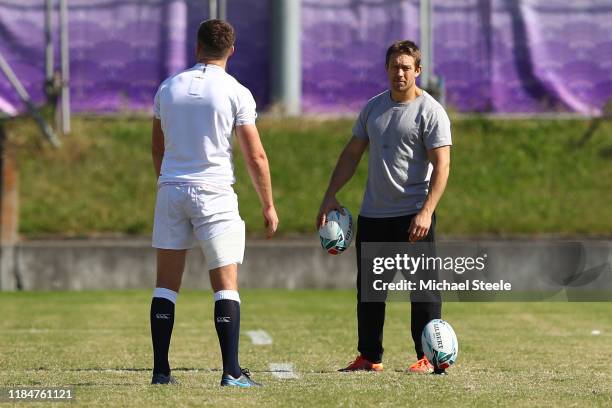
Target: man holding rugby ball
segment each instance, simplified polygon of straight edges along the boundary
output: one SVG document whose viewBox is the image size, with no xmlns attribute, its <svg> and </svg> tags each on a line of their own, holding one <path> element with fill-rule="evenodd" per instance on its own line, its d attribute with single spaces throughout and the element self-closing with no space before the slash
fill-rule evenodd
<svg viewBox="0 0 612 408">
<path fill-rule="evenodd" d="M 342 210 L 335 195 L 352 177 L 365 150 L 369 147 L 368 180 L 358 220 L 356 243 L 358 272 L 357 277 L 358 302 L 357 306 L 359 355 L 349 366 L 339 371 L 382 371 L 382 341 L 386 302 L 364 302 L 361 291 L 361 244 L 368 242 L 430 242 L 435 243 L 435 209 L 445 190 L 450 168 L 450 148 L 452 144 L 449 119 L 443 107 L 430 95 L 415 84 L 421 70 L 419 49 L 413 42 L 405 40 L 396 42 L 387 49 L 385 66 L 389 83 L 389 89 L 370 99 L 360 113 L 353 128 L 353 135 L 339 157 L 317 216 L 317 227 L 326 223 L 326 214 L 333 209 Z M 430 320 L 441 318 L 441 300 L 437 293 L 428 301 L 411 301 L 411 329 L 418 361 L 408 368 L 409 372 L 442 374 L 444 370 L 435 370 L 424 354 L 421 342 L 421 331 Z"/>
</svg>

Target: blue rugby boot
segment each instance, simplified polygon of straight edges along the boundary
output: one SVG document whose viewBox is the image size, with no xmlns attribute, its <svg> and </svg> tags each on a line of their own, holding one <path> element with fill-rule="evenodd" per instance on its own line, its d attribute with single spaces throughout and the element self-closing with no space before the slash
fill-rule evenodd
<svg viewBox="0 0 612 408">
<path fill-rule="evenodd" d="M 224 374 L 221 381 L 220 386 L 231 386 L 243 388 L 254 387 L 258 387 L 262 386 L 261 384 L 256 382 L 250 378 L 250 373 L 248 369 L 241 369 L 241 374 L 239 378 L 235 378 L 229 374 Z"/>
</svg>

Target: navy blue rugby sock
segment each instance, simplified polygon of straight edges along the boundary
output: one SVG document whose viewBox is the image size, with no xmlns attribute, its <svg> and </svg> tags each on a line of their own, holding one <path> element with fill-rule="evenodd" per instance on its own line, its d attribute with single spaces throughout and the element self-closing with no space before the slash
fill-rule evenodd
<svg viewBox="0 0 612 408">
<path fill-rule="evenodd" d="M 152 340 L 154 361 L 153 374 L 159 374 L 170 375 L 170 368 L 168 358 L 169 347 L 174 323 L 175 305 L 177 293 L 169 289 L 163 288 L 156 288 L 152 299 L 150 311 L 151 336 Z"/>
<path fill-rule="evenodd" d="M 223 363 L 223 373 L 228 374 L 235 378 L 239 378 L 242 373 L 238 358 L 239 340 L 240 316 L 240 301 L 238 292 L 229 290 L 223 290 L 215 293 L 215 303 L 214 312 L 215 326 L 217 333 L 221 350 Z"/>
</svg>

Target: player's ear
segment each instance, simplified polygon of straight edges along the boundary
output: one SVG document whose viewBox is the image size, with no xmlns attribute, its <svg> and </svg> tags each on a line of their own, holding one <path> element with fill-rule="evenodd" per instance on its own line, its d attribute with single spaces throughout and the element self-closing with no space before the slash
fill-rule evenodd
<svg viewBox="0 0 612 408">
<path fill-rule="evenodd" d="M 232 56 L 235 51 L 235 47 L 236 46 L 232 45 L 227 55 L 228 58 Z"/>
<path fill-rule="evenodd" d="M 420 65 L 415 68 L 415 77 L 418 77 L 420 75 L 422 68 Z"/>
</svg>

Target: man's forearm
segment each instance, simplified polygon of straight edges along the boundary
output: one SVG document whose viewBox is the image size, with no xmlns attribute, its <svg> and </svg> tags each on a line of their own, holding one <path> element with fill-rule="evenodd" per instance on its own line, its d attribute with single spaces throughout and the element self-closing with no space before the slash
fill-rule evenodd
<svg viewBox="0 0 612 408">
<path fill-rule="evenodd" d="M 421 211 L 427 212 L 430 216 L 434 212 L 445 190 L 449 175 L 450 164 L 448 163 L 435 165 L 432 174 L 430 182 L 430 188 Z"/>
<path fill-rule="evenodd" d="M 254 187 L 257 193 L 263 208 L 267 208 L 273 206 L 273 200 L 271 180 L 270 172 L 267 157 L 264 156 L 247 162 L 247 167 Z"/>
<path fill-rule="evenodd" d="M 332 174 L 325 196 L 334 196 L 353 176 L 359 163 L 360 156 L 356 158 L 346 150 L 342 152 L 342 153 Z"/>
</svg>

